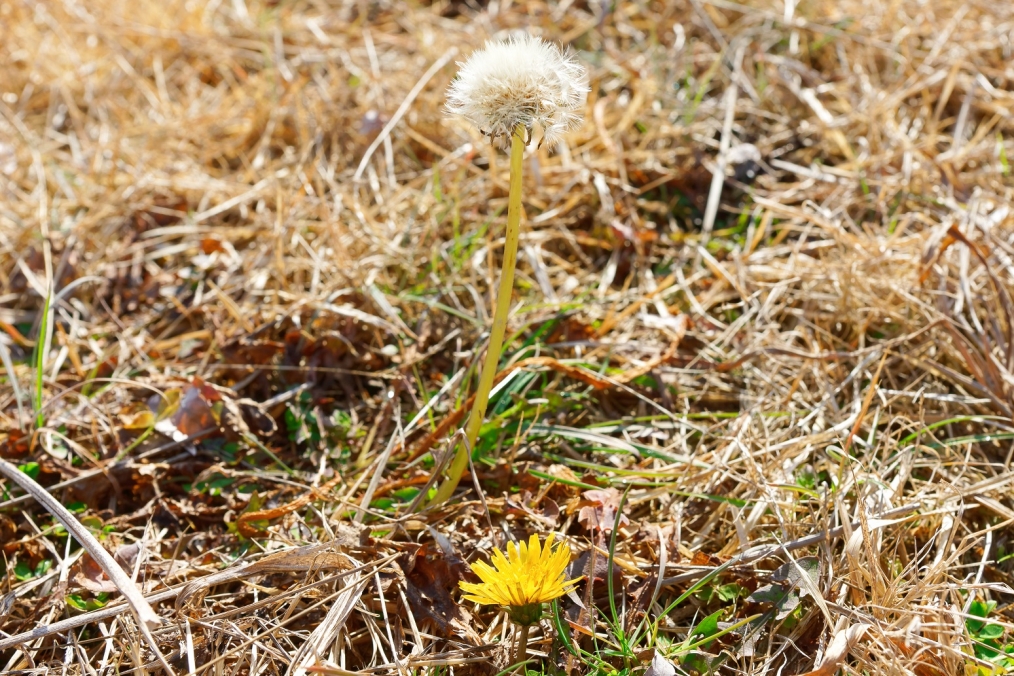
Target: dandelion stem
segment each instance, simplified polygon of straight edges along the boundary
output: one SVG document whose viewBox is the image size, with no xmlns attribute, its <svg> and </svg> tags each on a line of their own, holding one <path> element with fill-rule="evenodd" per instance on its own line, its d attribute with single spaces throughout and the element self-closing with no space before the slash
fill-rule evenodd
<svg viewBox="0 0 1014 676">
<path fill-rule="evenodd" d="M 513 660 L 513 664 L 519 664 L 523 662 L 527 659 L 527 648 L 529 629 L 529 625 L 521 625 L 517 641 L 515 656 Z M 523 670 L 523 673 L 528 670 Z"/>
<path fill-rule="evenodd" d="M 435 505 L 446 501 L 454 492 L 468 463 L 468 449 L 474 449 L 484 419 L 489 397 L 498 368 L 511 300 L 520 232 L 523 155 L 526 131 L 523 126 L 518 125 L 511 138 L 510 181 L 506 237 L 500 281 L 496 299 L 495 312 L 487 349 L 473 406 L 465 429 L 467 444 L 459 444 L 445 481 L 438 489 L 430 504 Z"/>
</svg>

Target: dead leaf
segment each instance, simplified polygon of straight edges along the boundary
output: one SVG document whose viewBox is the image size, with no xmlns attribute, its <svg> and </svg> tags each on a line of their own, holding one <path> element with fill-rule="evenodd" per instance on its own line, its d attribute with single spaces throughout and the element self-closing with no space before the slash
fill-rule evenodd
<svg viewBox="0 0 1014 676">
<path fill-rule="evenodd" d="M 269 364 L 285 350 L 285 343 L 272 340 L 258 340 L 247 338 L 242 338 L 221 347 L 223 358 L 227 363 L 248 366 Z"/>
<path fill-rule="evenodd" d="M 712 558 L 707 554 L 699 550 L 694 553 L 689 565 L 699 567 L 712 565 Z"/>
<path fill-rule="evenodd" d="M 805 597 L 810 590 L 817 589 L 820 579 L 822 567 L 818 558 L 814 556 L 807 556 L 789 562 L 781 566 L 772 574 L 771 579 L 779 583 L 788 583 L 799 589 L 801 597 Z"/>
<path fill-rule="evenodd" d="M 567 579 L 583 577 L 593 580 L 596 599 L 601 595 L 603 600 L 608 599 L 606 582 L 610 572 L 608 556 L 604 554 L 597 554 L 593 558 L 590 549 L 581 553 L 572 561 L 568 568 Z M 622 570 L 619 565 L 614 565 L 612 572 L 614 590 L 619 594 L 623 588 Z M 594 561 L 594 571 L 592 571 L 592 557 Z"/>
<path fill-rule="evenodd" d="M 103 570 L 86 551 L 82 556 L 77 567 L 77 572 L 72 576 L 71 581 L 75 584 L 93 593 L 112 592 L 118 591 L 116 585 L 111 581 Z"/>
<path fill-rule="evenodd" d="M 201 244 L 200 245 L 202 253 L 209 255 L 216 252 L 223 252 L 226 250 L 222 243 L 218 238 L 208 237 L 201 240 Z"/>
<path fill-rule="evenodd" d="M 12 542 L 17 532 L 17 527 L 14 521 L 8 516 L 4 514 L 0 514 L 0 547 L 4 546 L 10 542 Z"/>
<path fill-rule="evenodd" d="M 453 623 L 461 618 L 459 607 L 451 595 L 462 578 L 465 564 L 455 556 L 452 560 L 440 551 L 434 551 L 428 542 L 417 551 L 411 561 L 411 567 L 406 573 L 406 597 L 417 622 L 430 625 L 442 636 L 451 636 L 453 632 Z"/>
<path fill-rule="evenodd" d="M 9 459 L 13 459 L 21 457 L 29 453 L 31 444 L 31 438 L 21 430 L 13 429 L 8 432 L 7 436 L 0 444 L 0 456 Z"/>
<path fill-rule="evenodd" d="M 606 534 L 611 532 L 616 522 L 617 511 L 620 507 L 622 495 L 617 489 L 611 487 L 604 489 L 588 490 L 583 492 L 583 500 L 579 503 L 581 507 L 577 519 L 590 531 L 597 529 Z M 629 520 L 626 516 L 621 514 L 619 520 L 619 526 L 628 525 Z"/>
<path fill-rule="evenodd" d="M 645 671 L 644 676 L 675 676 L 676 672 L 675 666 L 659 652 L 656 649 L 649 668 Z"/>
<path fill-rule="evenodd" d="M 140 553 L 140 543 L 137 542 L 119 547 L 113 557 L 128 574 L 132 573 L 138 557 Z"/>
<path fill-rule="evenodd" d="M 819 558 L 810 556 L 787 562 L 778 568 L 771 576 L 773 583 L 760 587 L 747 598 L 750 602 L 771 604 L 777 608 L 776 620 L 782 619 L 791 613 L 800 603 L 802 598 L 816 589 L 820 579 L 821 567 Z"/>
<path fill-rule="evenodd" d="M 873 625 L 862 623 L 857 623 L 836 632 L 834 637 L 819 667 L 814 670 L 800 676 L 834 676 L 850 650 L 865 634 Z"/>
<path fill-rule="evenodd" d="M 525 490 L 517 500 L 508 497 L 505 501 L 506 514 L 517 516 L 524 516 L 531 519 L 542 522 L 551 528 L 556 526 L 559 515 L 559 509 L 555 502 L 547 498 L 543 498 L 541 514 L 537 509 L 538 505 L 530 504 L 534 501 L 531 491 Z"/>
<path fill-rule="evenodd" d="M 183 612 L 196 607 L 211 587 L 235 580 L 263 574 L 329 570 L 334 569 L 345 571 L 355 567 L 353 560 L 344 552 L 355 545 L 354 539 L 350 534 L 340 531 L 334 541 L 299 547 L 270 554 L 259 560 L 243 565 L 234 566 L 190 582 L 180 591 L 175 603 L 177 612 Z"/>
<path fill-rule="evenodd" d="M 142 402 L 135 402 L 135 404 L 124 408 L 119 414 L 120 420 L 124 429 L 133 430 L 141 430 L 150 428 L 156 423 L 156 417 L 149 407 Z"/>
<path fill-rule="evenodd" d="M 165 393 L 168 400 L 159 403 L 157 430 L 178 440 L 217 426 L 218 422 L 212 410 L 210 403 L 204 398 L 201 387 L 189 384 L 182 392 L 178 390 L 171 390 Z"/>
<path fill-rule="evenodd" d="M 729 652 L 724 650 L 718 654 L 714 654 L 698 650 L 691 650 L 687 655 L 682 658 L 681 665 L 695 674 L 708 675 L 717 673 L 722 665 L 732 656 Z"/>
</svg>

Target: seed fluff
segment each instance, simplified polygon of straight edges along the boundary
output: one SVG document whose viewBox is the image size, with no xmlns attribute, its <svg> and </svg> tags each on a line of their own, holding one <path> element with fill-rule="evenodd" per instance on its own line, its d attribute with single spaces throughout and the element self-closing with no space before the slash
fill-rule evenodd
<svg viewBox="0 0 1014 676">
<path fill-rule="evenodd" d="M 504 148 L 517 126 L 522 126 L 527 133 L 526 142 L 530 142 L 534 132 L 541 136 L 539 144 L 546 143 L 551 147 L 557 146 L 565 133 L 581 122 L 581 112 L 588 90 L 586 71 L 570 51 L 561 50 L 558 46 L 526 33 L 519 33 L 505 40 L 489 41 L 462 63 L 457 77 L 450 86 L 447 95 L 447 111 L 468 120 L 495 143 Z"/>
</svg>

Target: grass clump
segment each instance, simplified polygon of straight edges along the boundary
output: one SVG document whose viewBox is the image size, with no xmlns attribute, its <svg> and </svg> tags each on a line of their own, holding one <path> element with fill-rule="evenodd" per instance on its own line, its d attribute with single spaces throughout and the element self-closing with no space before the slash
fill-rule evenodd
<svg viewBox="0 0 1014 676">
<path fill-rule="evenodd" d="M 44 487 L 106 547 L 163 620 L 151 637 L 177 673 L 481 673 L 511 670 L 512 621 L 498 606 L 463 603 L 459 583 L 498 546 L 552 536 L 571 547 L 564 579 L 581 580 L 547 605 L 526 632 L 527 669 L 536 673 L 953 674 L 1009 671 L 1014 350 L 1009 11 L 1000 5 L 948 2 L 687 2 L 133 3 L 0 4 L 0 351 L 0 455 Z M 110 580 L 37 502 L 6 481 L 0 494 L 0 669 L 157 670 L 156 659 Z M 542 146 L 514 123 L 500 136 L 519 147 L 510 159 L 478 129 L 453 122 L 444 111 L 456 61 L 521 30 L 568 51 L 587 71 L 587 92 Z"/>
</svg>

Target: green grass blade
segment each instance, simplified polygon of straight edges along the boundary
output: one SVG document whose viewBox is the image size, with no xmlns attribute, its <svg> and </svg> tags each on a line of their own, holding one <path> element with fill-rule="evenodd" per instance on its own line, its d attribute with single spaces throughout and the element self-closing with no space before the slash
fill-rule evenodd
<svg viewBox="0 0 1014 676">
<path fill-rule="evenodd" d="M 51 337 L 50 323 L 50 312 L 52 297 L 52 290 L 50 289 L 44 301 L 43 311 L 35 349 L 35 382 L 34 403 L 36 415 L 36 428 L 42 428 L 45 423 L 45 417 L 43 411 L 43 384 L 45 359 Z"/>
</svg>

